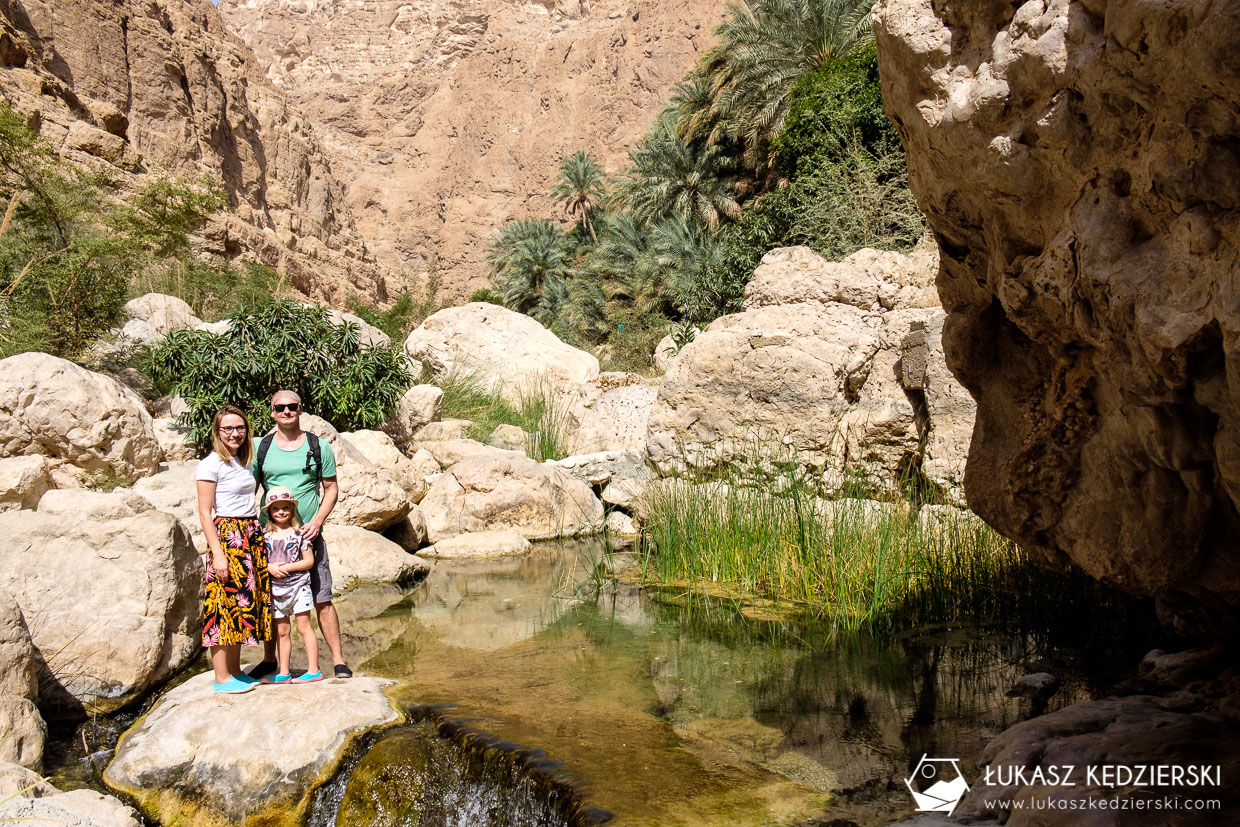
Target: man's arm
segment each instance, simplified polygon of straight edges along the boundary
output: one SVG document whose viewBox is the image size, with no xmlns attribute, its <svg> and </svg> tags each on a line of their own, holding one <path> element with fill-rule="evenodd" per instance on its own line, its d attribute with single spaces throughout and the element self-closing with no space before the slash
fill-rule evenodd
<svg viewBox="0 0 1240 827">
<path fill-rule="evenodd" d="M 313 541 L 319 534 L 323 524 L 337 502 L 339 490 L 337 478 L 333 477 L 325 477 L 321 480 L 323 492 L 320 506 L 314 517 L 302 527 L 301 534 L 308 541 Z"/>
</svg>

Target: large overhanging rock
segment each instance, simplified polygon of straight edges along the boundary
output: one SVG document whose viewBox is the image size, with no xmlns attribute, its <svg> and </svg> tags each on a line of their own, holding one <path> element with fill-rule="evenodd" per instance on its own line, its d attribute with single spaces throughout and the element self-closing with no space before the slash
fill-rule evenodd
<svg viewBox="0 0 1240 827">
<path fill-rule="evenodd" d="M 106 495 L 93 492 L 54 491 L 45 496 L 40 511 L 0 513 L 0 587 L 12 593 L 29 625 L 31 638 L 49 669 L 40 691 L 45 711 L 106 714 L 123 706 L 185 664 L 199 650 L 203 565 L 184 527 L 174 516 L 157 511 L 130 492 Z M 114 501 L 106 508 L 101 499 Z"/>
<path fill-rule="evenodd" d="M 943 455 L 956 443 L 948 435 L 971 428 L 971 410 L 939 403 L 964 395 L 944 368 L 931 330 L 942 321 L 942 309 L 924 306 L 923 288 L 933 263 L 926 257 L 863 249 L 841 262 L 827 262 L 805 248 L 786 248 L 769 252 L 746 289 L 745 311 L 718 319 L 673 357 L 649 418 L 647 449 L 652 464 L 662 474 L 752 462 L 789 462 L 821 474 L 830 487 L 858 478 L 880 491 L 894 488 L 901 476 L 921 471 L 927 443 L 936 446 L 935 483 L 959 500 L 959 466 Z"/>
<path fill-rule="evenodd" d="M 149 816 L 161 822 L 200 825 L 302 825 L 312 790 L 326 781 L 340 764 L 350 743 L 365 731 L 399 722 L 401 715 L 382 692 L 387 681 L 361 677 L 286 688 L 265 687 L 237 697 L 212 693 L 213 674 L 209 670 L 172 690 L 119 741 L 115 757 L 103 775 L 108 786 L 133 798 Z"/>
<path fill-rule="evenodd" d="M 944 253 L 937 283 L 949 316 L 942 335 L 949 365 L 979 405 L 966 478 L 969 504 L 990 523 L 1048 562 L 1072 562 L 1124 590 L 1161 597 L 1191 623 L 1234 629 L 1240 597 L 1240 516 L 1240 391 L 1230 385 L 1239 364 L 1232 330 L 1239 322 L 1235 275 L 1240 238 L 1237 53 L 1239 21 L 1235 4 L 1082 2 L 946 4 L 924 0 L 881 0 L 874 11 L 885 100 L 906 141 L 912 186 Z"/>
<path fill-rule="evenodd" d="M 405 349 L 410 357 L 427 365 L 437 380 L 452 374 L 472 374 L 485 385 L 498 387 L 510 402 L 519 403 L 524 395 L 558 394 L 599 375 L 599 362 L 593 355 L 569 346 L 532 318 L 494 304 L 475 302 L 463 306 L 444 309 L 432 315 L 406 339 Z"/>
<path fill-rule="evenodd" d="M 511 530 L 528 539 L 543 539 L 592 533 L 602 529 L 603 507 L 588 485 L 551 464 L 543 464 L 513 452 L 496 452 L 461 459 L 434 482 L 421 505 L 426 521 L 429 538 L 432 543 L 464 533 Z"/>
<path fill-rule="evenodd" d="M 55 481 L 61 486 L 85 483 L 103 477 L 115 478 L 127 483 L 157 471 L 163 454 L 154 432 L 153 421 L 141 398 L 116 380 L 51 355 L 31 352 L 0 360 L 0 456 L 43 455 L 53 461 Z"/>
</svg>

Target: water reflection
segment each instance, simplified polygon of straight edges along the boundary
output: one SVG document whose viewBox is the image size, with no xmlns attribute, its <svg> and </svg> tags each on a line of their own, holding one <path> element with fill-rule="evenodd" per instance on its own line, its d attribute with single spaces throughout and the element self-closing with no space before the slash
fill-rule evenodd
<svg viewBox="0 0 1240 827">
<path fill-rule="evenodd" d="M 1066 680 L 1048 708 L 1090 698 L 1111 676 L 1083 672 L 1069 650 L 1043 630 L 999 634 L 939 627 L 892 639 L 825 640 L 814 623 L 745 621 L 728 603 L 668 600 L 609 579 L 630 558 L 605 555 L 597 544 L 539 546 L 529 558 L 440 564 L 424 584 L 409 592 L 383 587 L 352 592 L 339 602 L 349 655 L 366 672 L 402 680 L 396 696 L 409 704 L 453 704 L 452 715 L 503 740 L 539 747 L 564 764 L 591 803 L 616 813 L 619 824 L 802 824 L 841 817 L 861 824 L 884 823 L 913 809 L 902 780 L 924 753 L 962 758 L 968 773 L 989 738 L 1032 712 L 1028 701 L 1009 698 L 1004 693 L 1025 672 L 1050 665 Z"/>
</svg>

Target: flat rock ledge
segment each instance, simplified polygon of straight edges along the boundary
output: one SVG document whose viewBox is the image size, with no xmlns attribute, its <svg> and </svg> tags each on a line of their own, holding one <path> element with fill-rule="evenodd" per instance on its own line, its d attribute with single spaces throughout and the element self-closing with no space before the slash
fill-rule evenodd
<svg viewBox="0 0 1240 827">
<path fill-rule="evenodd" d="M 524 555 L 530 553 L 533 545 L 515 530 L 470 532 L 441 540 L 437 543 L 419 551 L 420 556 L 435 559 L 491 558 Z"/>
<path fill-rule="evenodd" d="M 115 757 L 103 775 L 109 787 L 132 798 L 149 817 L 162 823 L 198 827 L 232 825 L 290 826 L 302 824 L 313 791 L 337 770 L 351 742 L 367 731 L 399 723 L 405 718 L 382 691 L 393 682 L 374 678 L 333 679 L 301 686 L 261 686 L 243 695 L 214 695 L 211 688 L 212 673 L 206 672 L 173 689 L 120 738 Z"/>
</svg>

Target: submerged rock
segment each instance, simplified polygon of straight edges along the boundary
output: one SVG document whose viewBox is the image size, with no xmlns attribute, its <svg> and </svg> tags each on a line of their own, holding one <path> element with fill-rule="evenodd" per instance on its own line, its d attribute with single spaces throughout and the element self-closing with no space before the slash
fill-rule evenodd
<svg viewBox="0 0 1240 827">
<path fill-rule="evenodd" d="M 103 777 L 108 786 L 133 798 L 149 816 L 164 822 L 203 825 L 301 825 L 313 789 L 328 779 L 340 763 L 350 742 L 366 731 L 399 722 L 403 717 L 382 691 L 391 682 L 372 678 L 332 679 L 302 686 L 263 686 L 243 695 L 217 695 L 212 692 L 213 673 L 206 671 L 169 692 L 123 736 Z"/>
</svg>

